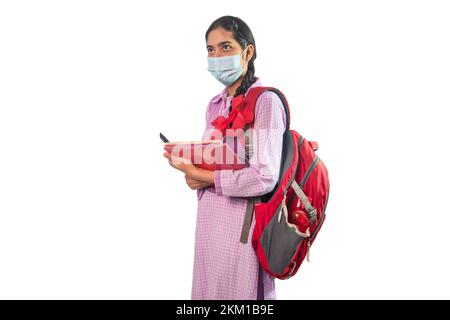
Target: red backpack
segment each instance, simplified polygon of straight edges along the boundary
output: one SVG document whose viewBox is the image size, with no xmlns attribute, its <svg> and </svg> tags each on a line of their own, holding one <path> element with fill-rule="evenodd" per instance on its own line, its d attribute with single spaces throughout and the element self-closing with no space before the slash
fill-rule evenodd
<svg viewBox="0 0 450 320">
<path fill-rule="evenodd" d="M 294 275 L 298 270 L 305 257 L 309 260 L 309 251 L 324 221 L 329 192 L 328 172 L 323 162 L 314 152 L 319 149 L 317 143 L 306 139 L 296 131 L 289 128 L 290 122 L 290 113 L 288 103 L 282 92 L 272 87 L 256 87 L 249 90 L 244 99 L 242 95 L 232 99 L 233 110 L 239 110 L 240 116 L 233 115 L 235 121 L 217 121 L 212 123 L 217 127 L 224 126 L 235 128 L 243 127 L 245 130 L 253 127 L 255 106 L 259 95 L 266 91 L 275 92 L 280 98 L 283 104 L 286 116 L 286 128 L 284 132 L 280 172 L 277 183 L 272 191 L 259 197 L 248 198 L 248 203 L 241 235 L 241 243 L 247 243 L 251 224 L 254 215 L 255 224 L 252 236 L 252 243 L 262 268 L 272 276 L 281 279 L 287 279 Z"/>
</svg>

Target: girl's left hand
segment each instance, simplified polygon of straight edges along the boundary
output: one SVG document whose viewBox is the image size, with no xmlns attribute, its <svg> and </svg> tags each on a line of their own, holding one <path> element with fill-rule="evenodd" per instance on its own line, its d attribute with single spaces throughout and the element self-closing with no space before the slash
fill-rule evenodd
<svg viewBox="0 0 450 320">
<path fill-rule="evenodd" d="M 212 183 L 200 180 L 195 179 L 188 175 L 185 175 L 185 179 L 188 186 L 193 190 L 202 189 L 208 187 L 212 185 Z"/>
<path fill-rule="evenodd" d="M 167 158 L 170 165 L 176 169 L 177 169 L 183 172 L 187 175 L 192 175 L 193 172 L 198 169 L 190 160 L 184 158 L 171 155 L 167 152 L 164 152 L 163 156 Z"/>
</svg>

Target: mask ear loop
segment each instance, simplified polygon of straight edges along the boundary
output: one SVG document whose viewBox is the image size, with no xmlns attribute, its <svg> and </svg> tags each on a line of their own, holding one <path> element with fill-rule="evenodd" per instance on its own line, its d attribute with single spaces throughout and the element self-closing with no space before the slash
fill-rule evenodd
<svg viewBox="0 0 450 320">
<path fill-rule="evenodd" d="M 248 44 L 241 54 L 241 57 L 243 53 L 248 49 L 249 45 Z M 244 60 L 245 61 L 248 63 L 248 61 L 246 61 L 245 57 Z"/>
</svg>

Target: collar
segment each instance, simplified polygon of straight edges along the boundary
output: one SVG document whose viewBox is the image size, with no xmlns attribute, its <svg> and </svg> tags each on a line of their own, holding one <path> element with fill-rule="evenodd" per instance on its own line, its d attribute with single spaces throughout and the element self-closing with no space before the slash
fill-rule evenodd
<svg viewBox="0 0 450 320">
<path fill-rule="evenodd" d="M 217 103 L 221 101 L 222 100 L 226 100 L 227 96 L 228 96 L 227 87 L 225 87 L 222 91 L 222 92 L 215 96 L 212 100 L 213 103 Z M 255 87 L 262 86 L 261 81 L 259 77 L 256 77 L 256 79 L 254 83 L 250 86 L 244 95 L 244 97 L 246 96 L 249 90 Z"/>
</svg>

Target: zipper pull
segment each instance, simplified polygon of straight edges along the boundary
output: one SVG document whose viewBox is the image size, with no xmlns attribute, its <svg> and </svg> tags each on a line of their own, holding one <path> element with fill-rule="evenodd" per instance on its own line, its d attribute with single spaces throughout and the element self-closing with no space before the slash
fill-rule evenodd
<svg viewBox="0 0 450 320">
<path fill-rule="evenodd" d="M 311 244 L 310 239 L 308 239 L 307 244 L 307 253 L 306 258 L 309 264 L 310 260 L 310 250 Z"/>
</svg>

